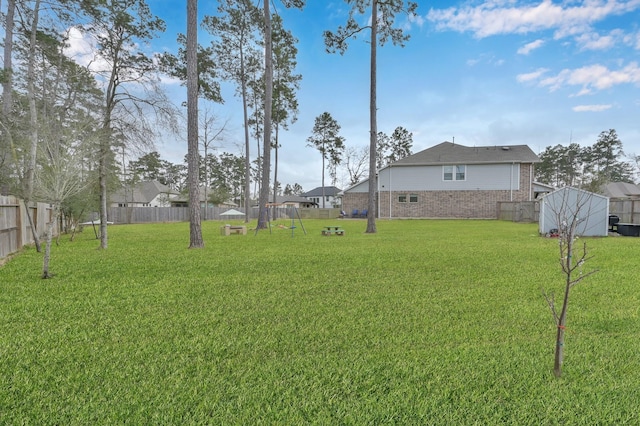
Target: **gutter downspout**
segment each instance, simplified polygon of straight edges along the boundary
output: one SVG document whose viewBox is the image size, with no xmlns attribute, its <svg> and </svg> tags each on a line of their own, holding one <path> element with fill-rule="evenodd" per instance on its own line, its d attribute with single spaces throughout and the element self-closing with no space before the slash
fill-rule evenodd
<svg viewBox="0 0 640 426">
<path fill-rule="evenodd" d="M 533 178 L 533 163 L 530 164 L 529 183 L 529 201 L 533 201 L 532 196 Z"/>
<path fill-rule="evenodd" d="M 510 200 L 512 203 L 513 199 L 513 171 L 514 165 L 513 161 L 511 165 L 510 178 Z"/>
<path fill-rule="evenodd" d="M 375 173 L 377 191 L 376 196 L 377 200 L 377 212 L 376 216 L 379 220 L 380 218 L 380 197 L 381 199 L 380 192 L 380 170 L 377 170 L 376 175 Z"/>
<path fill-rule="evenodd" d="M 390 164 L 389 169 L 389 219 L 393 218 L 392 217 L 392 169 Z"/>
</svg>

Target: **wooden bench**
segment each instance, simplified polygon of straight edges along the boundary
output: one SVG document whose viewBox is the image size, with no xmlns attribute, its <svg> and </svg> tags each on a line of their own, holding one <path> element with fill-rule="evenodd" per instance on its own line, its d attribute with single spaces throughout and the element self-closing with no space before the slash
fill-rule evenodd
<svg viewBox="0 0 640 426">
<path fill-rule="evenodd" d="M 338 226 L 326 226 L 322 231 L 322 235 L 325 236 L 329 236 L 333 235 L 344 236 L 345 231 Z"/>
<path fill-rule="evenodd" d="M 246 226 L 236 226 L 227 225 L 220 227 L 221 233 L 221 235 L 226 236 L 228 236 L 232 234 L 237 234 L 246 235 L 247 231 Z"/>
</svg>

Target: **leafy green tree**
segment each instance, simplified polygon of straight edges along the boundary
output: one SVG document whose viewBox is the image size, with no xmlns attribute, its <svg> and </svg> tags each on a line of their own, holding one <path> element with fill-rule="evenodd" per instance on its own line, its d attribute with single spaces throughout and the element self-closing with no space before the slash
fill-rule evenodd
<svg viewBox="0 0 640 426">
<path fill-rule="evenodd" d="M 198 103 L 199 80 L 197 31 L 198 27 L 197 8 L 197 0 L 187 0 L 187 26 L 186 49 L 186 71 L 187 93 L 187 122 L 188 166 L 189 203 L 190 219 L 190 241 L 189 248 L 201 248 L 205 246 L 202 235 L 200 211 L 199 172 Z"/>
<path fill-rule="evenodd" d="M 166 170 L 168 167 L 168 162 L 162 159 L 157 151 L 155 151 L 145 154 L 136 160 L 129 162 L 129 172 L 130 174 L 129 183 L 134 184 L 141 181 L 158 181 L 164 184 L 167 184 L 166 175 Z"/>
<path fill-rule="evenodd" d="M 13 55 L 13 47 L 16 1 L 14 0 L 8 0 L 7 5 L 7 9 L 4 18 L 5 29 L 4 46 L 4 60 L 1 79 L 3 88 L 2 99 L 2 114 L 0 117 L 1 130 L 0 135 L 0 189 L 9 187 L 11 180 L 11 176 L 15 175 L 16 159 L 12 157 L 13 150 L 14 145 L 12 136 L 13 108 L 13 67 L 12 63 Z"/>
<path fill-rule="evenodd" d="M 324 35 L 327 51 L 331 53 L 338 51 L 343 54 L 348 46 L 348 40 L 355 37 L 361 32 L 369 28 L 370 32 L 370 123 L 369 183 L 368 194 L 368 208 L 367 233 L 376 233 L 375 210 L 376 212 L 375 195 L 377 182 L 376 177 L 377 119 L 377 44 L 384 45 L 389 39 L 395 45 L 403 46 L 409 38 L 401 28 L 394 27 L 394 22 L 396 15 L 405 11 L 412 17 L 418 5 L 410 1 L 400 0 L 345 0 L 351 7 L 347 23 L 343 26 L 339 27 L 336 32 L 325 31 Z M 369 9 L 371 18 L 366 25 L 361 25 L 355 18 L 356 14 L 364 15 Z"/>
<path fill-rule="evenodd" d="M 259 198 L 258 229 L 266 229 L 268 220 L 268 213 L 267 206 L 270 186 L 271 160 L 271 149 L 272 135 L 271 128 L 272 124 L 273 92 L 273 69 L 272 20 L 270 8 L 270 1 L 263 1 L 263 10 L 264 24 L 263 29 L 265 50 L 264 55 L 264 86 L 265 90 L 264 95 L 263 147 L 260 194 Z M 294 7 L 301 8 L 305 5 L 305 0 L 281 0 L 285 7 Z"/>
<path fill-rule="evenodd" d="M 284 189 L 283 192 L 284 195 L 300 195 L 304 192 L 302 187 L 300 184 L 296 183 L 293 185 L 287 184 Z"/>
<path fill-rule="evenodd" d="M 273 38 L 274 70 L 273 111 L 272 115 L 274 128 L 273 148 L 274 152 L 274 187 L 279 189 L 278 175 L 279 129 L 288 129 L 288 124 L 297 121 L 298 105 L 296 94 L 302 76 L 294 72 L 297 63 L 296 58 L 298 51 L 296 47 L 297 39 L 287 30 L 283 28 L 282 17 L 275 15 L 273 21 Z M 278 191 L 274 189 L 273 193 L 275 202 Z"/>
<path fill-rule="evenodd" d="M 582 147 L 577 143 L 573 143 L 567 146 L 559 145 L 547 147 L 539 156 L 542 161 L 536 167 L 535 176 L 536 180 L 556 187 L 571 186 L 577 186 L 593 192 L 599 192 L 604 184 L 617 181 L 626 182 L 634 182 L 634 167 L 625 160 L 622 144 L 615 130 L 611 129 L 601 132 L 596 142 L 592 146 Z"/>
<path fill-rule="evenodd" d="M 628 182 L 633 182 L 633 170 L 631 165 L 622 160 L 624 156 L 622 143 L 614 129 L 610 129 L 600 133 L 597 140 L 594 145 L 587 149 L 585 153 L 585 169 L 589 175 L 592 188 L 599 187 L 598 183 L 604 183 L 617 181 Z"/>
<path fill-rule="evenodd" d="M 215 206 L 220 205 L 226 203 L 230 199 L 231 195 L 226 187 L 214 187 L 208 195 L 208 202 Z"/>
<path fill-rule="evenodd" d="M 582 173 L 585 151 L 577 143 L 573 143 L 567 146 L 557 145 L 552 147 L 548 147 L 539 155 L 541 162 L 536 167 L 536 180 L 556 187 L 571 186 L 579 186 L 582 179 Z"/>
<path fill-rule="evenodd" d="M 340 161 L 344 148 L 344 138 L 339 135 L 340 126 L 334 118 L 327 111 L 315 118 L 315 123 L 312 131 L 312 135 L 307 138 L 307 146 L 313 147 L 321 153 L 322 161 L 322 198 L 323 202 L 322 207 L 325 208 L 325 176 L 326 162 L 328 162 L 331 170 L 335 170 L 335 168 Z"/>
<path fill-rule="evenodd" d="M 257 48 L 257 32 L 262 24 L 259 10 L 251 0 L 221 0 L 218 5 L 218 16 L 205 16 L 203 26 L 216 38 L 212 43 L 213 50 L 220 69 L 225 78 L 234 82 L 237 86 L 236 94 L 242 98 L 245 148 L 245 164 L 244 193 L 249 195 L 251 178 L 250 169 L 249 102 L 248 82 L 259 68 L 261 52 Z M 245 197 L 244 202 L 245 210 L 249 212 L 250 204 L 250 197 Z M 249 222 L 249 215 L 245 215 L 245 221 Z"/>
<path fill-rule="evenodd" d="M 105 250 L 108 244 L 107 225 L 107 211 L 109 171 L 114 166 L 114 155 L 113 148 L 117 142 L 124 143 L 137 143 L 147 147 L 152 140 L 158 124 L 151 119 L 170 120 L 176 116 L 172 103 L 166 98 L 166 94 L 158 89 L 157 66 L 155 60 L 141 49 L 143 45 L 165 30 L 164 22 L 152 14 L 145 0 L 106 0 L 98 2 L 82 2 L 86 12 L 90 18 L 90 23 L 80 29 L 89 30 L 96 41 L 97 53 L 109 66 L 97 71 L 104 83 L 105 89 L 99 149 L 100 215 L 100 247 Z"/>
<path fill-rule="evenodd" d="M 394 131 L 391 136 L 388 136 L 382 132 L 378 132 L 377 147 L 377 152 L 376 166 L 378 170 L 411 154 L 411 150 L 413 143 L 412 134 L 402 127 L 398 126 Z"/>
</svg>

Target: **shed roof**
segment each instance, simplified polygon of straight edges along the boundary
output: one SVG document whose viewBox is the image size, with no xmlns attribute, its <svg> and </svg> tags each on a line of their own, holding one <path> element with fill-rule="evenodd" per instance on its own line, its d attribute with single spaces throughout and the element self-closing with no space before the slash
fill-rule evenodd
<svg viewBox="0 0 640 426">
<path fill-rule="evenodd" d="M 468 147 L 450 142 L 443 142 L 439 144 L 404 158 L 390 165 L 394 167 L 399 166 L 430 165 L 462 164 L 485 164 L 508 163 L 536 163 L 540 162 L 539 157 L 526 145 L 502 145 L 490 146 Z"/>
</svg>

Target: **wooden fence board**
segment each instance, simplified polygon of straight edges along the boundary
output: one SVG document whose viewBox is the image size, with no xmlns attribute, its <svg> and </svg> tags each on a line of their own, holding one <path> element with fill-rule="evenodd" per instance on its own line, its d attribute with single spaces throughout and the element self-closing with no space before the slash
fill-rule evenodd
<svg viewBox="0 0 640 426">
<path fill-rule="evenodd" d="M 33 233 L 28 219 L 26 216 L 26 210 L 23 202 L 14 196 L 0 196 L 0 259 L 5 257 L 19 250 L 25 245 L 34 243 Z M 35 229 L 39 238 L 42 239 L 45 234 L 46 223 L 50 220 L 52 212 L 49 204 L 43 203 L 31 203 L 28 207 L 33 219 Z M 53 231 L 57 233 L 57 224 Z"/>
</svg>

